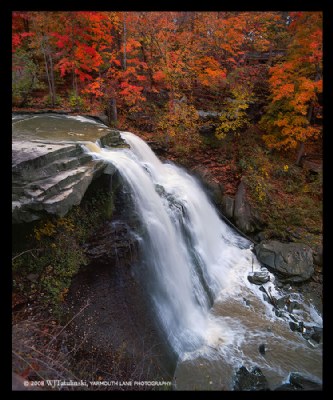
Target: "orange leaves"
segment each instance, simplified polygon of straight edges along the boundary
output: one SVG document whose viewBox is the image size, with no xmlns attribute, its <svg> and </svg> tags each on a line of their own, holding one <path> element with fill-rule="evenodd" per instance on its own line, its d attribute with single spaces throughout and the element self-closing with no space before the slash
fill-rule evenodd
<svg viewBox="0 0 333 400">
<path fill-rule="evenodd" d="M 160 70 L 156 71 L 153 75 L 153 78 L 155 82 L 161 82 L 165 80 L 166 79 L 166 75 L 165 74 L 162 70 Z"/>
<path fill-rule="evenodd" d="M 104 95 L 103 88 L 104 84 L 104 80 L 101 78 L 96 78 L 95 80 L 87 84 L 85 88 L 82 92 L 83 93 L 91 94 L 95 96 L 97 98 L 101 97 Z"/>
<path fill-rule="evenodd" d="M 218 61 L 214 58 L 210 56 L 205 56 L 195 60 L 195 64 L 193 68 L 199 81 L 203 86 L 210 87 L 220 85 L 225 82 L 226 75 L 226 71 L 221 67 Z"/>
<path fill-rule="evenodd" d="M 283 98 L 292 98 L 294 94 L 295 88 L 293 83 L 287 83 L 280 85 L 279 90 L 273 97 L 273 101 L 277 101 Z"/>
<path fill-rule="evenodd" d="M 264 138 L 268 146 L 272 148 L 295 148 L 299 142 L 304 142 L 311 138 L 318 138 L 320 131 L 320 127 L 315 125 L 314 117 L 321 114 L 318 96 L 322 91 L 322 40 L 321 13 L 313 12 L 292 13 L 293 22 L 289 28 L 292 35 L 287 52 L 286 60 L 270 69 L 271 76 L 269 80 L 271 91 L 271 102 L 268 107 L 266 115 L 262 119 L 263 126 L 270 132 Z"/>
</svg>

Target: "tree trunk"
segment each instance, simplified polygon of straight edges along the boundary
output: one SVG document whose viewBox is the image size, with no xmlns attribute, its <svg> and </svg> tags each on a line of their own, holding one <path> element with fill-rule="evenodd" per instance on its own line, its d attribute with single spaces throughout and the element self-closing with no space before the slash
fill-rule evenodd
<svg viewBox="0 0 333 400">
<path fill-rule="evenodd" d="M 41 47 L 44 58 L 45 66 L 46 73 L 48 82 L 51 105 L 54 106 L 54 102 L 52 86 L 51 81 L 50 75 L 48 62 L 46 52 L 46 50 L 43 44 L 44 38 L 42 38 L 41 41 Z"/>
<path fill-rule="evenodd" d="M 116 127 L 117 127 L 118 122 L 117 117 L 117 103 L 115 98 L 111 98 L 109 101 L 109 103 L 107 109 L 107 113 L 109 126 Z"/>
<path fill-rule="evenodd" d="M 126 18 L 126 14 L 124 11 L 123 29 L 123 69 L 126 70 L 127 66 L 127 55 L 126 51 L 127 41 L 127 35 Z"/>
<path fill-rule="evenodd" d="M 296 165 L 299 166 L 303 155 L 304 153 L 304 142 L 301 142 L 299 146 L 298 152 L 297 156 Z"/>
<path fill-rule="evenodd" d="M 49 50 L 49 54 L 50 72 L 50 80 L 52 96 L 52 106 L 54 107 L 56 103 L 56 99 L 55 84 L 54 76 L 53 63 L 52 57 L 50 52 Z"/>
</svg>

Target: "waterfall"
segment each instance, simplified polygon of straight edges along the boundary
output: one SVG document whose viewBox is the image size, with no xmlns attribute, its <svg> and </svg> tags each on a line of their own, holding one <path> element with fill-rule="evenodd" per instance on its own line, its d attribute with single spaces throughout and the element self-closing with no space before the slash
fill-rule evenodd
<svg viewBox="0 0 333 400">
<path fill-rule="evenodd" d="M 145 142 L 132 133 L 120 132 L 123 139 L 130 145 L 130 149 L 107 149 L 90 147 L 90 152 L 96 158 L 112 163 L 129 186 L 135 210 L 142 226 L 139 235 L 143 259 L 140 267 L 141 279 L 152 302 L 155 314 L 170 345 L 180 360 L 189 360 L 203 356 L 212 360 L 218 356 L 235 368 L 240 362 L 262 366 L 268 375 L 271 370 L 283 376 L 289 373 L 292 363 L 290 359 L 291 349 L 297 349 L 297 356 L 304 364 L 303 373 L 307 372 L 315 354 L 317 370 L 314 377 L 320 376 L 320 351 L 309 349 L 304 339 L 291 332 L 287 322 L 278 318 L 269 304 L 263 300 L 263 295 L 258 286 L 249 283 L 247 276 L 251 269 L 258 270 L 261 266 L 251 250 L 249 241 L 241 237 L 220 219 L 216 210 L 197 180 L 183 169 L 171 163 L 162 163 Z M 267 363 L 258 352 L 258 338 L 267 342 L 274 340 L 274 345 L 280 353 L 280 359 Z M 274 284 L 274 276 L 270 274 L 272 280 L 267 284 L 272 295 L 279 295 Z M 309 313 L 321 324 L 320 317 L 312 307 Z"/>
<path fill-rule="evenodd" d="M 237 235 L 222 221 L 198 182 L 184 170 L 172 164 L 163 164 L 155 155 L 146 143 L 132 133 L 122 131 L 122 136 L 130 146 L 131 150 L 114 151 L 102 149 L 95 156 L 113 163 L 130 186 L 136 208 L 144 229 L 142 244 L 145 264 L 145 279 L 150 281 L 149 291 L 152 297 L 156 312 L 171 345 L 180 356 L 206 345 L 212 345 L 212 339 L 222 341 L 229 337 L 227 324 L 217 320 L 210 312 L 210 308 L 221 291 L 230 284 L 233 266 L 237 260 L 249 265 L 249 242 Z"/>
</svg>

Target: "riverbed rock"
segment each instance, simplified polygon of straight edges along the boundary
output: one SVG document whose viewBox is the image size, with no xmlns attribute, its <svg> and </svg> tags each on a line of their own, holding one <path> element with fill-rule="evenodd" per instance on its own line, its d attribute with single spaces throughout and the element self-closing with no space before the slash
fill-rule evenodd
<svg viewBox="0 0 333 400">
<path fill-rule="evenodd" d="M 248 371 L 246 367 L 243 366 L 239 368 L 236 374 L 234 388 L 235 391 L 265 391 L 269 390 L 268 383 L 265 377 L 262 372 L 258 367 L 254 367 L 251 371 Z"/>
<path fill-rule="evenodd" d="M 251 207 L 247 199 L 246 188 L 244 182 L 241 182 L 238 187 L 235 198 L 234 211 L 234 220 L 239 229 L 245 233 L 252 233 L 256 231 L 261 227 L 261 223 L 253 209 Z"/>
<path fill-rule="evenodd" d="M 290 383 L 294 386 L 299 390 L 314 391 L 318 390 L 322 390 L 322 385 L 307 378 L 296 372 L 292 372 L 290 375 L 289 379 Z"/>
<path fill-rule="evenodd" d="M 268 282 L 270 279 L 269 273 L 265 271 L 257 271 L 252 274 L 248 275 L 247 280 L 248 278 L 249 282 L 257 285 L 261 285 Z"/>
<path fill-rule="evenodd" d="M 312 275 L 314 271 L 312 251 L 310 247 L 301 243 L 283 243 L 276 241 L 265 241 L 254 247 L 256 254 L 259 261 L 269 268 L 272 272 L 277 274 L 281 280 L 292 282 L 302 282 L 308 280 Z"/>
</svg>

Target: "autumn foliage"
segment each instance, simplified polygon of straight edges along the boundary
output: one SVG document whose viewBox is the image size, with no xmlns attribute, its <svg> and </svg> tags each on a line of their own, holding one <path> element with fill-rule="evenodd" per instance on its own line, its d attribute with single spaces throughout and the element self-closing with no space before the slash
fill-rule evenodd
<svg viewBox="0 0 333 400">
<path fill-rule="evenodd" d="M 262 119 L 262 125 L 269 133 L 263 136 L 265 141 L 270 148 L 284 149 L 293 148 L 311 138 L 318 138 L 321 132 L 319 121 L 321 117 L 321 108 L 319 96 L 322 92 L 322 13 L 305 12 L 291 14 L 292 21 L 289 28 L 293 38 L 288 45 L 285 59 L 271 68 L 269 81 L 271 93 L 270 102 L 266 110 L 266 114 Z"/>
<path fill-rule="evenodd" d="M 220 140 L 229 135 L 238 134 L 260 115 L 263 138 L 270 149 L 293 149 L 297 144 L 320 135 L 319 119 L 321 114 L 320 95 L 322 88 L 322 14 L 318 12 L 96 12 L 89 11 L 42 12 L 13 12 L 12 25 L 13 76 L 13 103 L 19 106 L 36 103 L 40 92 L 49 92 L 43 106 L 63 106 L 68 103 L 75 110 L 104 109 L 112 104 L 115 119 L 118 111 L 124 115 L 149 109 L 154 115 L 157 129 L 164 130 L 169 137 L 178 137 L 190 143 L 200 125 L 197 110 L 216 111 L 221 117 L 215 134 Z M 266 53 L 264 64 L 255 59 Z M 257 112 L 256 118 L 250 113 Z M 151 103 L 157 98 L 156 105 Z"/>
</svg>

